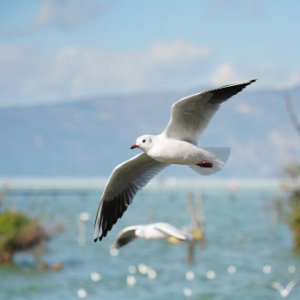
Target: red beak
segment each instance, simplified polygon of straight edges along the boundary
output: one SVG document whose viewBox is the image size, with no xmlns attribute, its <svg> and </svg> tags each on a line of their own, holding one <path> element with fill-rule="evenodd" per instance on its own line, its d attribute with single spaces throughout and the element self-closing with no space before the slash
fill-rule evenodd
<svg viewBox="0 0 300 300">
<path fill-rule="evenodd" d="M 130 149 L 138 148 L 139 146 L 135 144 L 133 145 L 132 145 Z"/>
</svg>

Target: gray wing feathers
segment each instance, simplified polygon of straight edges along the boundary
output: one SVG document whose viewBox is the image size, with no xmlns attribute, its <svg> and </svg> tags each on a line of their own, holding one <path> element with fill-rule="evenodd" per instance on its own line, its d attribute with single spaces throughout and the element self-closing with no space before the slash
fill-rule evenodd
<svg viewBox="0 0 300 300">
<path fill-rule="evenodd" d="M 111 248 L 119 248 L 127 244 L 132 241 L 135 237 L 135 233 L 136 229 L 140 226 L 129 226 L 125 228 L 117 235 L 117 236 L 115 240 L 111 246 Z"/>
<path fill-rule="evenodd" d="M 161 231 L 169 235 L 179 239 L 181 240 L 185 240 L 189 238 L 189 234 L 184 232 L 181 230 L 167 223 L 157 223 L 155 226 L 156 229 Z"/>
<path fill-rule="evenodd" d="M 210 90 L 181 99 L 172 106 L 171 118 L 165 130 L 166 135 L 173 138 L 186 141 L 195 144 L 203 132 L 218 109 L 221 103 L 227 100 L 241 91 L 247 86 L 256 81 L 255 79 L 244 83 L 228 85 L 218 88 Z"/>
<path fill-rule="evenodd" d="M 300 285 L 300 280 L 298 279 L 296 279 L 292 281 L 287 285 L 286 289 L 290 292 L 295 286 Z"/>
<path fill-rule="evenodd" d="M 147 154 L 142 153 L 119 165 L 115 168 L 110 177 L 103 193 L 101 201 L 99 205 L 94 228 L 94 241 L 101 240 L 106 236 L 118 219 L 122 217 L 123 213 L 127 210 L 127 207 L 131 204 L 136 193 L 141 189 L 157 174 L 168 165 L 166 164 L 160 163 L 151 158 Z"/>
</svg>

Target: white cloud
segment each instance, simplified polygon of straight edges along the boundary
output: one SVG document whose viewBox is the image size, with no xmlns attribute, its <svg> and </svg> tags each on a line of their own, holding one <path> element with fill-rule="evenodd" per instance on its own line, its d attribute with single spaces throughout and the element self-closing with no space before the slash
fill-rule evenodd
<svg viewBox="0 0 300 300">
<path fill-rule="evenodd" d="M 72 48 L 62 49 L 54 54 L 35 48 L 0 47 L 0 85 L 4 90 L 2 97 L 6 105 L 12 104 L 37 103 L 49 101 L 67 100 L 71 98 L 87 97 L 109 93 L 131 92 L 150 89 L 173 89 L 179 86 L 183 88 L 190 87 L 191 82 L 202 79 L 209 65 L 208 61 L 212 57 L 213 48 L 197 46 L 181 40 L 169 43 L 159 42 L 152 45 L 144 51 L 134 52 L 121 52 L 111 51 L 101 48 Z"/>
<path fill-rule="evenodd" d="M 223 85 L 234 82 L 239 82 L 248 80 L 253 79 L 259 79 L 255 85 L 257 87 L 272 88 L 279 89 L 283 89 L 293 87 L 300 84 L 300 72 L 297 70 L 292 70 L 286 65 L 273 63 L 241 64 L 235 64 L 230 62 L 226 62 L 221 64 L 216 68 L 211 77 L 210 82 L 213 85 Z"/>
<path fill-rule="evenodd" d="M 240 174 L 244 176 L 248 176 L 252 174 L 256 174 L 262 176 L 276 176 L 282 171 L 284 167 L 294 162 L 299 162 L 299 154 L 300 150 L 299 139 L 294 133 L 285 134 L 284 131 L 277 128 L 269 132 L 263 137 L 252 137 L 242 141 L 238 140 L 234 137 L 230 137 L 227 141 L 231 148 L 231 157 L 228 163 L 232 169 L 237 171 Z"/>
<path fill-rule="evenodd" d="M 278 149 L 278 148 L 283 149 L 291 149 L 296 150 L 298 149 L 300 151 L 299 139 L 295 138 L 295 135 L 287 135 L 275 130 L 274 130 L 270 132 L 268 138 L 271 143 Z"/>
<path fill-rule="evenodd" d="M 29 26 L 30 29 L 31 27 L 31 30 L 37 29 L 43 27 L 48 24 L 52 22 L 56 19 L 60 17 L 58 17 L 59 12 L 55 6 L 55 2 L 45 1 L 42 5 L 40 9 L 37 13 L 34 20 L 32 22 Z"/>
<path fill-rule="evenodd" d="M 285 80 L 283 83 L 283 88 L 288 88 L 295 87 L 295 86 L 300 84 L 300 72 L 298 71 L 293 71 Z"/>
<path fill-rule="evenodd" d="M 284 167 L 295 162 L 299 163 L 299 151 L 300 153 L 299 138 L 294 134 L 288 134 L 284 132 L 278 130 L 274 130 L 269 133 L 266 139 L 266 143 L 269 150 L 269 155 L 273 158 L 274 166 L 278 166 Z"/>
<path fill-rule="evenodd" d="M 268 64 L 250 65 L 239 65 L 225 62 L 212 71 L 214 48 L 206 46 L 198 46 L 183 40 L 179 40 L 171 42 L 156 42 L 143 51 L 130 51 L 126 52 L 112 51 L 101 47 L 87 48 L 74 47 L 61 49 L 54 53 L 35 47 L 0 46 L 0 87 L 1 91 L 0 106 L 19 105 L 24 105 L 32 103 L 40 103 L 64 101 L 101 95 L 137 92 L 145 90 L 168 90 L 189 89 L 195 86 L 211 84 L 217 86 L 255 78 L 259 79 L 253 88 L 261 87 L 282 88 L 300 83 L 300 75 L 295 71 L 291 71 L 280 65 Z M 239 103 L 236 109 L 238 113 L 258 115 L 257 109 L 244 103 Z"/>
<path fill-rule="evenodd" d="M 239 103 L 236 107 L 237 112 L 244 114 L 250 114 L 252 110 L 251 106 L 245 103 Z"/>
<path fill-rule="evenodd" d="M 228 63 L 223 63 L 217 67 L 216 71 L 214 73 L 211 78 L 211 84 L 216 86 L 223 85 L 230 83 L 238 82 L 240 81 L 238 77 L 238 75 L 233 65 L 232 64 L 227 62 Z"/>
<path fill-rule="evenodd" d="M 246 115 L 261 116 L 263 114 L 261 109 L 259 109 L 253 106 L 248 104 L 248 103 L 239 102 L 238 104 L 237 102 L 236 108 L 235 108 L 238 113 Z"/>
<path fill-rule="evenodd" d="M 40 7 L 36 14 L 34 18 L 28 25 L 21 28 L 15 28 L 10 32 L 15 35 L 27 34 L 48 26 L 54 26 L 58 27 L 62 29 L 71 29 L 77 26 L 82 22 L 90 20 L 91 18 L 99 16 L 106 8 L 103 4 L 98 1 L 92 0 L 42 0 Z"/>
</svg>

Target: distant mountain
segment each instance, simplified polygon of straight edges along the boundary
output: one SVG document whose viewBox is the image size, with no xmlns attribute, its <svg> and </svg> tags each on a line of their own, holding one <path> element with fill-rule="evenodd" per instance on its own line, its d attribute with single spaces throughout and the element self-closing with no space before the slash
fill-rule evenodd
<svg viewBox="0 0 300 300">
<path fill-rule="evenodd" d="M 186 92 L 162 93 L 139 93 L 139 94 L 102 97 L 70 103 L 22 108 L 0 108 L 0 176 L 32 176 L 36 175 L 51 176 L 108 176 L 116 165 L 138 153 L 139 151 L 128 150 L 138 136 L 148 133 L 157 134 L 163 130 L 169 121 L 171 105 L 182 97 L 205 89 Z M 236 177 L 245 176 L 271 176 L 278 175 L 284 165 L 291 161 L 299 159 L 300 145 L 300 140 L 290 122 L 284 103 L 284 95 L 288 93 L 292 99 L 296 113 L 300 116 L 300 88 L 283 91 L 270 90 L 256 91 L 251 86 L 222 105 L 199 142 L 203 146 L 230 146 L 232 150 L 231 156 L 227 165 L 217 176 L 221 177 L 228 176 Z M 179 166 L 173 166 L 162 173 L 162 175 L 183 176 L 199 176 L 188 168 Z"/>
</svg>

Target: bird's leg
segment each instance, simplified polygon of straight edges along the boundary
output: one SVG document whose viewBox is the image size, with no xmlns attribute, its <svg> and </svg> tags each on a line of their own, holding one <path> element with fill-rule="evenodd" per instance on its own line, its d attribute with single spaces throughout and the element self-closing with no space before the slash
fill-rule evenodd
<svg viewBox="0 0 300 300">
<path fill-rule="evenodd" d="M 212 168 L 213 167 L 213 163 L 208 162 L 208 161 L 205 160 L 203 161 L 199 164 L 196 164 L 200 167 L 205 168 Z"/>
</svg>

